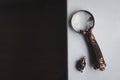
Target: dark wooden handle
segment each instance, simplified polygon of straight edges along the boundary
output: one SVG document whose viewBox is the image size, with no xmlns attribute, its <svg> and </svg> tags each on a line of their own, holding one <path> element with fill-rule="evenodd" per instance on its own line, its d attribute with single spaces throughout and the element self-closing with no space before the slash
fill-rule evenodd
<svg viewBox="0 0 120 80">
<path fill-rule="evenodd" d="M 105 70 L 106 64 L 103 57 L 102 53 L 98 45 L 97 41 L 96 41 L 94 36 L 91 31 L 84 31 L 84 35 L 88 43 L 92 50 L 91 50 L 95 56 L 95 60 L 97 61 L 94 61 L 94 68 L 97 69 L 101 70 L 101 71 Z"/>
</svg>

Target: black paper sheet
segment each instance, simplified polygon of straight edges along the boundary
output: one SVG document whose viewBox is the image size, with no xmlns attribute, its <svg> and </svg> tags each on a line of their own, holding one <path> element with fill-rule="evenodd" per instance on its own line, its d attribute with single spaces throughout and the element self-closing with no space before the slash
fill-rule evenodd
<svg viewBox="0 0 120 80">
<path fill-rule="evenodd" d="M 0 3 L 0 80 L 67 80 L 67 44 L 66 15 L 66 1 L 64 0 L 1 0 Z"/>
</svg>

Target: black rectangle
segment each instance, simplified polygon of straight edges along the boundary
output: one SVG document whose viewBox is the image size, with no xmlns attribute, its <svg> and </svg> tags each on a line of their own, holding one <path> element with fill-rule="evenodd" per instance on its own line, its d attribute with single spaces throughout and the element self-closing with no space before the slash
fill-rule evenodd
<svg viewBox="0 0 120 80">
<path fill-rule="evenodd" d="M 0 1 L 0 80 L 67 80 L 67 40 L 66 19 L 66 1 L 64 0 L 2 0 L 4 1 Z"/>
</svg>

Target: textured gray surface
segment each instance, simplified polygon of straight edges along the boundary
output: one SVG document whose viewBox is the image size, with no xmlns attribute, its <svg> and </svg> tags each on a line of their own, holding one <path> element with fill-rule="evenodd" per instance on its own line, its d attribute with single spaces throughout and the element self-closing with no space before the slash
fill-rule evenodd
<svg viewBox="0 0 120 80">
<path fill-rule="evenodd" d="M 67 14 L 68 22 L 69 22 L 71 15 L 78 10 L 87 10 L 91 12 L 94 15 L 95 19 L 95 26 L 93 30 L 93 32 L 100 47 L 102 51 L 104 57 L 107 64 L 106 70 L 102 72 L 98 70 L 96 71 L 94 70 L 90 64 L 89 59 L 89 53 L 85 42 L 82 35 L 77 33 L 73 30 L 72 29 L 68 23 L 68 27 L 68 64 L 68 80 L 107 80 L 105 79 L 112 80 L 116 80 L 120 79 L 120 70 L 119 72 L 120 64 L 119 58 L 120 56 L 120 11 L 119 7 L 120 5 L 120 1 L 118 0 L 67 0 Z M 87 60 L 87 65 L 83 73 L 81 73 L 75 69 L 75 65 L 76 61 L 80 59 L 82 56 L 86 56 Z"/>
</svg>

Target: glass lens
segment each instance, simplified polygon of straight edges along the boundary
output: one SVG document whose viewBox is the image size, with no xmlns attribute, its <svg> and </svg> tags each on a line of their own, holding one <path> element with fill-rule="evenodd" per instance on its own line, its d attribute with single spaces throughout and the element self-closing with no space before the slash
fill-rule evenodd
<svg viewBox="0 0 120 80">
<path fill-rule="evenodd" d="M 81 30 L 85 30 L 89 28 L 94 26 L 94 18 L 93 17 L 89 12 L 85 11 L 80 11 L 76 13 L 72 16 L 71 23 L 71 24 L 74 30 L 78 32 Z"/>
</svg>

